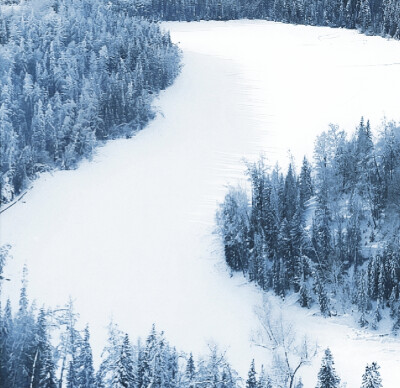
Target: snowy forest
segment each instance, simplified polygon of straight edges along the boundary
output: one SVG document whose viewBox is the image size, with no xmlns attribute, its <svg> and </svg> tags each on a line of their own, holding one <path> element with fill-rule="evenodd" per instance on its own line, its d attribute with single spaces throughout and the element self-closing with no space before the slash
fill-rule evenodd
<svg viewBox="0 0 400 388">
<path fill-rule="evenodd" d="M 357 29 L 362 33 L 400 39 L 400 3 L 396 0 L 131 0 L 52 0 L 48 12 L 0 7 L 0 204 L 8 204 L 18 199 L 39 174 L 57 169 L 74 170 L 84 158 L 91 159 L 96 147 L 111 139 L 132 137 L 157 116 L 154 102 L 161 92 L 172 84 L 181 71 L 181 52 L 168 33 L 161 29 L 159 21 L 179 21 L 261 19 L 297 24 Z M 393 336 L 400 334 L 400 126 L 394 122 L 383 121 L 379 133 L 373 135 L 369 121 L 361 119 L 352 136 L 333 124 L 316 139 L 313 161 L 304 158 L 300 167 L 292 159 L 287 169 L 268 165 L 265 157 L 247 165 L 248 187 L 231 187 L 216 215 L 217 229 L 222 243 L 224 258 L 231 273 L 241 273 L 261 291 L 271 291 L 283 299 L 295 295 L 298 304 L 306 310 L 318 306 L 321 317 L 351 314 L 358 326 L 372 331 L 381 329 L 383 322 L 389 322 Z M 11 257 L 10 246 L 3 245 L 0 250 L 0 388 L 280 388 L 303 388 L 303 384 L 297 373 L 300 368 L 309 364 L 317 352 L 289 340 L 286 332 L 276 332 L 278 326 L 266 326 L 265 336 L 274 339 L 271 364 L 259 365 L 253 360 L 246 376 L 239 376 L 229 361 L 229 351 L 209 344 L 209 354 L 202 357 L 176 349 L 154 325 L 146 338 L 133 338 L 112 321 L 108 326 L 108 338 L 98 363 L 92 352 L 90 326 L 83 327 L 72 299 L 63 307 L 39 307 L 43 301 L 31 301 L 28 296 L 28 271 L 25 266 L 19 300 L 10 300 L 1 293 L 10 280 L 4 270 Z M 344 388 L 331 351 L 328 347 L 324 352 L 317 379 L 317 388 Z M 365 366 L 361 388 L 383 387 L 379 363 L 373 362 Z M 297 355 L 296 363 L 287 355 L 291 352 Z M 3 4 L 19 4 L 12 0 Z"/>
<path fill-rule="evenodd" d="M 159 25 L 110 9 L 104 2 L 95 0 L 76 1 L 65 0 L 54 2 L 52 11 L 43 17 L 38 13 L 0 12 L 0 137 L 1 203 L 9 202 L 21 192 L 38 173 L 54 168 L 74 169 L 81 158 L 90 157 L 97 142 L 122 136 L 128 137 L 145 126 L 154 115 L 151 103 L 160 90 L 170 85 L 179 72 L 180 55 L 177 47 L 171 43 L 168 33 L 161 32 Z"/>
<path fill-rule="evenodd" d="M 327 316 L 345 313 L 357 306 L 359 326 L 377 329 L 384 314 L 389 314 L 393 321 L 393 332 L 400 330 L 400 311 L 399 288 L 400 267 L 399 246 L 400 128 L 393 123 L 385 123 L 378 137 L 374 143 L 369 123 L 362 118 L 353 137 L 349 138 L 336 126 L 332 125 L 329 131 L 322 133 L 315 142 L 314 164 L 304 158 L 299 175 L 292 161 L 284 174 L 278 166 L 269 170 L 263 158 L 256 163 L 248 166 L 248 176 L 251 183 L 251 197 L 250 202 L 245 189 L 233 187 L 227 195 L 217 215 L 220 234 L 223 239 L 226 263 L 234 271 L 241 271 L 264 290 L 272 290 L 283 298 L 290 292 L 298 293 L 300 306 L 310 308 L 313 303 L 318 303 L 322 316 Z"/>
<path fill-rule="evenodd" d="M 65 306 L 52 309 L 43 307 L 39 308 L 28 299 L 28 271 L 25 266 L 17 309 L 13 313 L 11 300 L 7 300 L 4 308 L 0 308 L 0 388 L 141 388 L 282 388 L 304 388 L 301 379 L 294 380 L 296 373 L 310 355 L 301 356 L 298 366 L 291 367 L 288 357 L 276 363 L 279 357 L 274 358 L 275 368 L 261 367 L 257 373 L 253 359 L 246 379 L 241 378 L 230 365 L 225 351 L 220 351 L 216 345 L 209 345 L 209 355 L 195 360 L 192 353 L 188 354 L 179 351 L 168 343 L 163 332 L 158 332 L 153 324 L 147 339 L 132 342 L 127 334 L 121 331 L 116 323 L 110 322 L 108 326 L 108 338 L 101 355 L 101 362 L 96 370 L 91 347 L 89 325 L 79 331 L 79 314 L 75 311 L 72 299 Z M 335 369 L 333 356 L 330 350 L 326 349 L 323 356 L 320 370 L 318 374 L 318 388 L 339 388 L 341 380 Z M 382 388 L 382 380 L 377 362 L 366 365 L 361 388 Z M 0 250 L 0 298 L 2 282 L 10 280 L 3 276 L 3 270 L 9 257 L 10 246 L 2 246 Z M 276 342 L 280 348 L 288 339 L 289 333 L 284 331 L 282 338 Z M 279 329 L 271 327 L 276 341 L 280 336 Z"/>
<path fill-rule="evenodd" d="M 99 369 L 95 371 L 90 341 L 90 333 L 88 325 L 82 330 L 77 330 L 79 315 L 75 312 L 72 300 L 62 308 L 52 309 L 38 308 L 34 303 L 30 303 L 27 294 L 27 270 L 25 269 L 17 312 L 13 314 L 10 299 L 6 304 L 4 309 L 0 309 L 0 388 L 112 388 L 146 388 L 150 386 L 159 388 L 208 387 L 233 388 L 237 387 L 238 377 L 231 368 L 224 355 L 218 351 L 216 347 L 210 347 L 210 355 L 195 362 L 192 355 L 181 354 L 167 342 L 162 332 L 157 332 L 154 325 L 145 341 L 132 343 L 128 335 L 120 331 L 116 324 L 110 323 L 108 327 L 108 339 L 103 351 Z M 2 247 L 0 253 L 0 277 L 8 254 L 8 247 Z"/>
<path fill-rule="evenodd" d="M 260 0 L 211 0 L 207 1 L 195 0 L 184 1 L 164 0 L 134 0 L 132 9 L 132 2 L 121 0 L 114 0 L 118 7 L 129 9 L 134 13 L 159 20 L 180 20 L 184 21 L 205 20 L 229 20 L 246 18 L 255 19 L 264 19 L 289 23 L 321 26 L 342 27 L 359 30 L 368 34 L 386 35 L 400 39 L 400 3 L 396 0 Z"/>
</svg>

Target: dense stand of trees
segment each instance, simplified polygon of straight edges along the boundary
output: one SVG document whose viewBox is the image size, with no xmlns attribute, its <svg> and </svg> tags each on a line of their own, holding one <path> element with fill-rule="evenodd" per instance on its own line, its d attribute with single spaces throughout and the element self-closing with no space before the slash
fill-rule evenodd
<svg viewBox="0 0 400 388">
<path fill-rule="evenodd" d="M 162 32 L 157 24 L 144 20 L 227 20 L 243 18 L 257 18 L 301 24 L 354 28 L 366 33 L 400 38 L 400 3 L 395 0 L 134 0 L 113 0 L 107 3 L 99 0 L 54 0 L 48 13 L 0 13 L 0 202 L 8 202 L 21 192 L 37 173 L 53 168 L 74 169 L 82 157 L 90 157 L 97 142 L 120 136 L 129 137 L 155 116 L 150 106 L 154 95 L 172 83 L 179 72 L 179 53 L 167 33 Z M 326 316 L 345 306 L 348 295 L 358 308 L 360 325 L 377 328 L 386 308 L 393 319 L 393 332 L 400 330 L 399 278 L 400 274 L 399 242 L 397 237 L 400 196 L 400 128 L 387 123 L 377 141 L 373 143 L 369 124 L 361 120 L 354 137 L 348 140 L 343 132 L 334 127 L 317 139 L 314 165 L 304 159 L 299 175 L 292 164 L 284 175 L 277 167 L 269 172 L 263 160 L 248 167 L 251 186 L 251 205 L 245 191 L 232 188 L 218 212 L 218 224 L 223 239 L 227 264 L 235 271 L 241 271 L 251 280 L 283 297 L 289 292 L 297 292 L 303 308 L 318 303 L 322 314 Z M 89 327 L 78 331 L 78 319 L 71 302 L 61 309 L 38 308 L 28 300 L 25 273 L 17 311 L 13 312 L 9 299 L 0 310 L 0 386 L 12 388 L 110 387 L 145 388 L 235 388 L 240 386 L 240 380 L 223 355 L 213 348 L 208 357 L 195 362 L 193 356 L 177 352 L 154 327 L 145 341 L 134 343 L 112 323 L 109 327 L 109 336 L 98 371 L 94 369 Z M 318 388 L 337 388 L 340 384 L 331 353 L 327 348 L 318 377 Z M 246 388 L 274 388 L 273 381 L 263 368 L 258 377 L 253 360 L 246 383 Z M 378 388 L 382 386 L 378 365 L 374 363 L 366 366 L 361 388 Z M 1 247 L 0 252 L 0 287 L 4 281 L 3 270 L 9 247 Z M 304 387 L 300 380 L 295 388 Z"/>
<path fill-rule="evenodd" d="M 264 290 L 272 290 L 283 298 L 289 292 L 298 293 L 300 306 L 309 307 L 316 302 L 324 316 L 358 306 L 360 325 L 377 328 L 385 310 L 394 319 L 393 329 L 396 333 L 400 328 L 399 280 L 400 276 L 399 233 L 400 219 L 400 128 L 393 123 L 384 123 L 377 140 L 373 141 L 369 123 L 362 119 L 353 137 L 347 139 L 345 133 L 334 126 L 319 136 L 315 144 L 315 155 L 313 165 L 305 157 L 298 175 L 292 163 L 285 174 L 277 167 L 269 171 L 263 159 L 247 168 L 251 187 L 251 201 L 244 189 L 230 189 L 217 214 L 218 227 L 223 240 L 226 262 L 233 271 L 241 271 Z"/>
<path fill-rule="evenodd" d="M 170 85 L 178 73 L 180 56 L 177 47 L 172 44 L 168 33 L 161 32 L 159 25 L 130 16 L 111 7 L 101 0 L 55 0 L 45 14 L 40 11 L 0 12 L 0 170 L 1 202 L 7 202 L 20 193 L 37 173 L 53 168 L 72 169 L 82 157 L 90 157 L 97 142 L 120 136 L 130 136 L 145 125 L 154 115 L 151 105 L 154 96 L 162 89 Z"/>
<path fill-rule="evenodd" d="M 13 311 L 11 301 L 7 300 L 4 307 L 0 306 L 0 387 L 15 388 L 201 388 L 304 388 L 301 379 L 287 378 L 289 359 L 284 360 L 274 355 L 274 365 L 267 369 L 262 366 L 258 374 L 253 359 L 246 379 L 241 379 L 230 365 L 224 353 L 219 352 L 216 346 L 211 346 L 208 356 L 195 360 L 192 353 L 188 354 L 178 351 L 168 343 L 163 332 L 158 332 L 154 325 L 146 339 L 142 342 L 140 338 L 133 343 L 128 334 L 121 331 L 115 323 L 110 323 L 108 327 L 108 338 L 103 350 L 99 367 L 95 369 L 90 340 L 90 331 L 88 325 L 80 331 L 79 315 L 74 309 L 72 300 L 58 309 L 37 308 L 36 304 L 29 301 L 27 289 L 27 270 L 25 266 L 17 309 Z M 322 360 L 322 365 L 318 375 L 318 388 L 339 388 L 340 379 L 336 373 L 331 352 L 327 349 Z M 275 334 L 269 338 L 275 346 L 284 343 L 286 351 L 285 357 L 292 357 L 292 352 L 297 345 L 286 347 L 287 343 L 291 344 L 291 334 L 285 331 L 284 326 L 281 321 L 277 326 L 270 326 L 266 334 Z M 380 388 L 382 381 L 377 363 L 366 366 L 361 388 Z M 2 300 L 2 287 L 7 280 L 2 274 L 9 256 L 10 246 L 1 246 L 0 251 L 0 300 Z M 293 378 L 303 361 L 302 357 L 300 363 L 295 371 L 291 371 Z M 302 351 L 307 353 L 310 349 L 306 347 Z"/>
<path fill-rule="evenodd" d="M 37 313 L 25 300 L 21 298 L 19 310 L 13 315 L 8 301 L 2 312 L 0 323 L 0 350 L 0 386 L 10 388 L 146 388 L 150 386 L 156 388 L 186 388 L 190 387 L 213 388 L 238 388 L 238 378 L 222 354 L 212 348 L 209 356 L 195 363 L 192 355 L 187 356 L 169 345 L 164 336 L 153 328 L 143 344 L 140 341 L 133 345 L 128 335 L 123 333 L 114 325 L 109 326 L 109 338 L 103 352 L 102 361 L 98 370 L 94 369 L 89 328 L 79 331 L 73 325 L 76 319 L 72 309 L 68 306 L 61 312 L 40 309 Z M 57 331 L 61 333 L 59 342 L 54 343 L 53 333 Z"/>
<path fill-rule="evenodd" d="M 245 18 L 258 19 L 265 19 L 289 23 L 311 25 L 354 28 L 369 34 L 386 35 L 400 39 L 400 3 L 396 0 L 206 0 L 134 0 L 133 2 L 124 0 L 113 0 L 116 6 L 132 10 L 129 12 L 160 20 L 181 20 L 185 21 L 202 20 L 228 20 Z"/>
<path fill-rule="evenodd" d="M 79 330 L 78 314 L 74 310 L 72 302 L 61 308 L 55 309 L 37 308 L 35 303 L 30 303 L 27 294 L 27 278 L 25 269 L 17 310 L 13 311 L 9 299 L 0 310 L 0 388 L 124 388 L 239 388 L 239 378 L 227 361 L 225 355 L 218 351 L 216 347 L 210 347 L 209 355 L 195 361 L 193 356 L 178 351 L 168 343 L 163 334 L 153 327 L 144 342 L 138 341 L 132 342 L 128 335 L 120 331 L 116 324 L 110 323 L 108 339 L 103 351 L 99 368 L 95 370 L 91 348 L 89 327 Z M 2 276 L 5 260 L 8 255 L 9 247 L 1 247 L 0 252 L 0 287 L 5 280 Z"/>
</svg>

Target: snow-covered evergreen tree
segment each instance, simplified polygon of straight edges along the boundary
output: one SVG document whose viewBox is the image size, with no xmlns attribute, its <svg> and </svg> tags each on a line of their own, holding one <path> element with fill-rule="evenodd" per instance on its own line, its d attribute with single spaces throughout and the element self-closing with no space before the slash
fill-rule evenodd
<svg viewBox="0 0 400 388">
<path fill-rule="evenodd" d="M 328 347 L 325 352 L 320 370 L 318 374 L 318 379 L 317 388 L 338 388 L 340 383 L 340 379 L 335 371 L 333 357 L 331 352 Z"/>
<path fill-rule="evenodd" d="M 251 363 L 250 368 L 248 373 L 248 377 L 246 381 L 246 388 L 257 388 L 257 382 L 255 366 L 254 359 L 253 359 Z"/>
<path fill-rule="evenodd" d="M 309 287 L 307 283 L 303 281 L 300 288 L 299 295 L 299 302 L 300 306 L 307 308 L 310 308 L 312 303 L 312 298 L 310 292 Z"/>
<path fill-rule="evenodd" d="M 75 360 L 76 375 L 76 379 L 79 388 L 87 388 L 95 386 L 95 376 L 93 364 L 93 359 L 92 352 L 89 340 L 90 340 L 90 336 L 89 327 L 87 326 L 85 327 L 83 339 L 79 347 L 79 351 L 78 355 Z"/>
<path fill-rule="evenodd" d="M 273 388 L 271 379 L 270 378 L 265 371 L 265 369 L 263 365 L 262 365 L 257 384 L 257 388 Z"/>
<path fill-rule="evenodd" d="M 379 365 L 375 362 L 374 361 L 371 365 L 367 365 L 365 371 L 365 372 L 362 377 L 362 384 L 361 388 L 379 388 L 383 386 L 382 383 L 382 378 L 381 380 L 379 369 L 380 369 Z"/>
<path fill-rule="evenodd" d="M 195 380 L 196 369 L 192 353 L 190 353 L 190 355 L 187 361 L 186 367 L 186 371 L 185 376 L 188 382 L 189 387 L 193 386 L 194 378 Z"/>
<path fill-rule="evenodd" d="M 120 353 L 116 363 L 116 372 L 114 378 L 113 384 L 113 388 L 135 388 L 134 363 L 131 345 L 129 339 L 128 335 L 126 334 L 120 347 Z"/>
</svg>

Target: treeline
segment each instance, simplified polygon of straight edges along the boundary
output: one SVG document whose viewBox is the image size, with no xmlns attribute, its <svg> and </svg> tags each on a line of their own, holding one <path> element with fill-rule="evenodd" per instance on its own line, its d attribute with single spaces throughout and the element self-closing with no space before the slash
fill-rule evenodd
<svg viewBox="0 0 400 388">
<path fill-rule="evenodd" d="M 208 356 L 195 361 L 192 354 L 188 355 L 178 351 L 168 343 L 162 332 L 157 332 L 154 326 L 143 343 L 139 340 L 133 343 L 127 334 L 121 332 L 115 324 L 109 324 L 108 339 L 103 351 L 99 368 L 95 370 L 90 342 L 90 332 L 88 326 L 82 330 L 77 329 L 79 316 L 74 310 L 72 302 L 61 308 L 54 309 L 36 308 L 35 303 L 30 303 L 27 294 L 27 275 L 25 269 L 17 311 L 13 313 L 10 300 L 0 310 L 0 388 L 131 388 L 239 388 L 239 378 L 227 361 L 224 354 L 219 352 L 216 347 L 211 347 Z M 8 253 L 9 247 L 0 247 L 0 287 L 5 280 L 3 276 L 3 269 Z"/>
<path fill-rule="evenodd" d="M 317 388 L 338 388 L 342 387 L 340 378 L 335 369 L 333 356 L 329 348 L 327 348 L 324 353 L 322 360 L 320 369 L 318 373 Z M 254 360 L 253 360 L 250 366 L 246 383 L 246 388 L 275 388 L 272 382 L 262 366 L 259 376 L 257 377 Z M 382 388 L 382 379 L 379 371 L 380 367 L 375 361 L 370 364 L 367 364 L 364 374 L 362 376 L 361 388 Z M 301 378 L 296 383 L 290 384 L 289 383 L 288 388 L 305 388 Z"/>
<path fill-rule="evenodd" d="M 389 308 L 391 316 L 394 320 L 393 331 L 400 329 L 400 308 L 399 299 L 400 257 L 399 252 L 400 128 L 393 123 L 385 123 L 377 141 L 373 142 L 369 123 L 362 119 L 354 135 L 349 140 L 343 131 L 334 126 L 319 136 L 315 144 L 314 164 L 304 158 L 299 175 L 291 162 L 285 174 L 277 167 L 269 171 L 263 159 L 248 166 L 248 174 L 251 185 L 251 200 L 244 189 L 230 189 L 217 214 L 218 228 L 223 240 L 226 263 L 234 271 L 240 271 L 265 290 L 271 290 L 283 297 L 290 292 L 298 293 L 301 306 L 309 308 L 314 302 L 318 302 L 322 315 L 328 316 L 340 310 L 344 312 L 358 305 L 360 325 L 377 328 L 385 310 Z"/>
<path fill-rule="evenodd" d="M 255 19 L 264 19 L 288 23 L 320 26 L 343 27 L 352 29 L 356 28 L 365 33 L 395 37 L 400 39 L 400 3 L 396 0 L 249 0 L 210 0 L 206 1 L 198 0 L 136 0 L 132 2 L 124 0 L 112 0 L 116 7 L 127 10 L 132 13 L 159 20 L 184 21 L 207 20 L 230 20 L 246 18 Z"/>
<path fill-rule="evenodd" d="M 259 375 L 252 360 L 246 381 L 242 379 L 230 365 L 224 353 L 219 352 L 216 346 L 212 346 L 207 356 L 195 360 L 192 353 L 188 354 L 178 351 L 168 343 L 163 332 L 158 332 L 154 324 L 144 342 L 139 338 L 133 343 L 128 334 L 121 331 L 115 323 L 110 323 L 108 327 L 108 338 L 101 355 L 99 367 L 95 368 L 91 346 L 89 326 L 79 331 L 79 314 L 75 311 L 71 299 L 65 306 L 54 309 L 37 308 L 35 303 L 29 301 L 27 289 L 28 280 L 25 266 L 17 310 L 13 313 L 10 300 L 6 301 L 4 309 L 0 305 L 0 387 L 17 388 L 176 388 L 269 388 L 283 387 L 279 382 L 285 373 L 283 365 L 282 370 L 273 368 L 267 371 L 262 365 Z M 340 388 L 340 379 L 335 370 L 331 351 L 326 349 L 318 376 L 317 388 Z M 380 388 L 382 381 L 377 363 L 373 361 L 372 365 L 367 365 L 362 380 L 361 388 Z M 4 269 L 9 256 L 10 246 L 1 246 L 0 251 L 0 301 L 2 294 L 2 287 L 8 279 L 4 276 Z M 284 379 L 286 388 L 303 388 L 302 379 Z"/>
<path fill-rule="evenodd" d="M 0 169 L 1 203 L 7 202 L 20 193 L 37 173 L 53 168 L 74 169 L 81 158 L 90 156 L 98 141 L 123 136 L 128 137 L 148 123 L 154 116 L 151 103 L 157 93 L 171 84 L 179 72 L 180 55 L 176 46 L 172 44 L 168 33 L 161 32 L 159 25 L 117 11 L 101 0 L 55 0 L 47 11 L 19 11 L 0 14 Z"/>
</svg>

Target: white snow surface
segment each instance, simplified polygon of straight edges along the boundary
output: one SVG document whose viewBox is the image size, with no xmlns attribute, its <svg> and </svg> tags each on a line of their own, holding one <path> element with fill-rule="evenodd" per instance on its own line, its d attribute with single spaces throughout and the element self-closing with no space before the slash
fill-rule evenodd
<svg viewBox="0 0 400 388">
<path fill-rule="evenodd" d="M 6 269 L 6 275 L 13 280 L 4 285 L 3 292 L 16 300 L 19 293 L 21 268 L 25 262 L 29 269 L 29 294 L 39 305 L 60 306 L 72 295 L 83 323 L 89 322 L 95 356 L 98 360 L 106 335 L 105 328 L 111 318 L 133 337 L 147 335 L 153 322 L 178 349 L 204 354 L 208 343 L 214 342 L 227 349 L 229 359 L 242 376 L 246 377 L 251 359 L 255 357 L 258 366 L 269 359 L 266 351 L 251 345 L 250 334 L 258 326 L 253 308 L 261 303 L 262 294 L 239 275 L 230 277 L 225 265 L 219 240 L 213 233 L 215 212 L 226 191 L 226 185 L 244 181 L 242 157 L 254 160 L 262 151 L 271 163 L 287 163 L 289 149 L 299 162 L 304 152 L 311 157 L 315 136 L 334 122 L 351 131 L 363 114 L 376 126 L 385 115 L 390 119 L 400 119 L 398 92 L 400 88 L 400 42 L 365 36 L 347 30 L 286 25 L 261 21 L 235 21 L 231 22 L 170 23 L 164 24 L 183 51 L 183 70 L 173 86 L 161 94 L 157 103 L 160 113 L 148 127 L 132 139 L 113 141 L 99 149 L 93 161 L 82 162 L 78 170 L 43 174 L 24 198 L 1 215 L 1 244 L 11 243 L 13 257 Z M 366 362 L 377 361 L 380 365 L 385 388 L 396 388 L 400 379 L 400 343 L 398 339 L 356 329 L 349 318 L 323 319 L 297 306 L 290 297 L 282 306 L 285 316 L 292 321 L 299 333 L 306 333 L 324 349 L 329 344 L 335 358 L 338 372 L 348 387 L 359 387 Z M 319 362 L 318 357 L 311 367 L 303 367 L 304 386 L 315 386 Z M 270 296 L 276 306 L 283 303 Z"/>
</svg>

